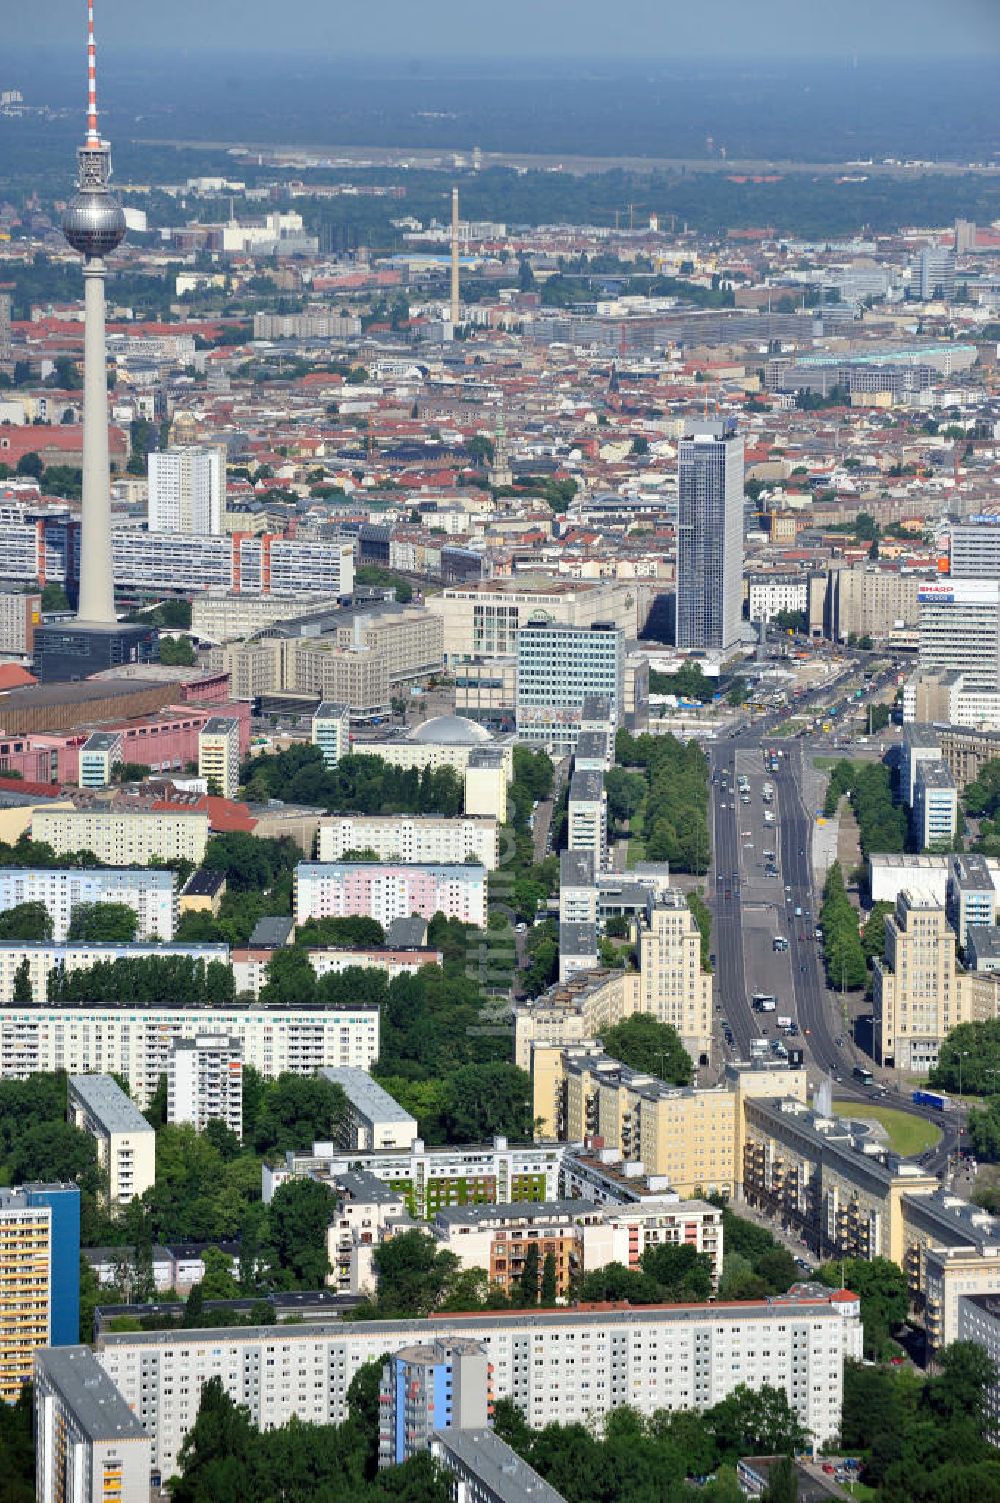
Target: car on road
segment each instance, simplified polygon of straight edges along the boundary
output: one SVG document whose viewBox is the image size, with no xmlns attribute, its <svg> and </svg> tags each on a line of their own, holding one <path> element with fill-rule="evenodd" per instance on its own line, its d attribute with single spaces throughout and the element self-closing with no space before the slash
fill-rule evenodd
<svg viewBox="0 0 1000 1503">
<path fill-rule="evenodd" d="M 798 918 L 802 917 L 802 910 L 801 906 L 796 905 L 794 909 L 794 917 Z"/>
</svg>

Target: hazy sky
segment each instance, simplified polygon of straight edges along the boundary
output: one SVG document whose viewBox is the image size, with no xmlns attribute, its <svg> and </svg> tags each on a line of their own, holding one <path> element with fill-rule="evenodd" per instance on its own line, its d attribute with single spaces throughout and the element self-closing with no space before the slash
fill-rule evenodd
<svg viewBox="0 0 1000 1503">
<path fill-rule="evenodd" d="M 422 0 L 218 0 L 95 0 L 99 40 L 112 47 L 216 48 L 263 51 L 306 50 L 338 56 L 378 53 L 409 58 L 530 55 L 646 58 L 666 61 L 693 54 L 731 58 L 787 55 L 880 56 L 1000 55 L 1000 0 L 809 0 L 577 0 Z M 44 6 L 7 6 L 2 28 L 7 42 L 50 45 L 72 40 L 85 27 L 85 0 L 45 0 Z"/>
</svg>

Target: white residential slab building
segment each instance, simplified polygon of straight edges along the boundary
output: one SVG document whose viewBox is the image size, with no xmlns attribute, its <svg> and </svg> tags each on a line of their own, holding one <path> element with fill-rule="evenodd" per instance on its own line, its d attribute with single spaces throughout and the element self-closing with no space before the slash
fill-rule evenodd
<svg viewBox="0 0 1000 1503">
<path fill-rule="evenodd" d="M 473 857 L 490 872 L 498 866 L 498 820 L 485 816 L 445 816 L 396 814 L 382 815 L 344 814 L 325 817 L 320 822 L 316 856 L 320 862 L 341 862 L 350 851 L 373 851 L 380 861 L 409 863 L 461 864 Z"/>
<path fill-rule="evenodd" d="M 209 833 L 208 813 L 195 810 L 156 810 L 39 808 L 33 814 L 31 830 L 32 839 L 50 844 L 58 856 L 88 850 L 109 866 L 147 866 L 154 857 L 163 862 L 185 859 L 199 866 L 203 860 Z"/>
<path fill-rule="evenodd" d="M 242 1041 L 237 1035 L 204 1032 L 191 1037 L 175 1039 L 170 1050 L 167 1073 L 167 1121 L 174 1123 L 189 1123 L 201 1132 L 213 1121 L 221 1121 L 238 1137 L 242 1138 Z"/>
<path fill-rule="evenodd" d="M 161 1076 L 168 1071 L 171 1046 L 176 1038 L 195 1038 L 200 1033 L 225 1033 L 241 1040 L 244 1061 L 269 1079 L 286 1072 L 308 1075 L 325 1066 L 353 1065 L 368 1071 L 379 1053 L 379 1016 L 377 1008 L 311 1009 L 192 1005 L 181 1002 L 112 1006 L 6 1006 L 0 1014 L 0 1078 L 26 1079 L 34 1073 L 64 1070 L 72 1074 L 109 1073 L 124 1075 L 141 1107 L 149 1104 Z"/>
<path fill-rule="evenodd" d="M 70 1075 L 68 1082 L 68 1120 L 97 1139 L 98 1165 L 107 1176 L 107 1202 L 112 1208 L 127 1204 L 141 1195 L 155 1183 L 155 1131 L 110 1074 Z"/>
<path fill-rule="evenodd" d="M 511 1398 L 533 1429 L 552 1423 L 599 1425 L 611 1410 L 627 1403 L 648 1416 L 659 1410 L 704 1410 L 720 1402 L 740 1384 L 756 1389 L 766 1382 L 782 1390 L 817 1446 L 835 1438 L 840 1426 L 845 1358 L 861 1359 L 860 1301 L 847 1291 L 824 1291 L 810 1285 L 796 1287 L 788 1296 L 731 1305 L 663 1306 L 436 1316 L 431 1319 L 189 1331 L 115 1333 L 102 1336 L 98 1358 L 150 1436 L 153 1474 L 164 1477 L 176 1471 L 178 1452 L 197 1415 L 202 1384 L 213 1376 L 261 1429 L 282 1426 L 294 1416 L 305 1423 L 338 1424 L 347 1417 L 347 1389 L 360 1366 L 404 1346 L 463 1341 L 481 1342 L 492 1366 L 493 1398 Z"/>
<path fill-rule="evenodd" d="M 484 928 L 486 921 L 486 871 L 481 865 L 376 863 L 370 862 L 332 862 L 328 863 L 299 863 L 295 873 L 295 918 L 298 925 L 311 918 L 363 915 L 377 919 L 385 928 L 396 919 L 418 914 L 428 920 L 438 912 Z"/>
<path fill-rule="evenodd" d="M 133 868 L 119 869 L 41 869 L 9 867 L 0 869 L 0 912 L 19 904 L 36 901 L 44 903 L 53 922 L 53 938 L 57 943 L 65 940 L 74 910 L 78 905 L 105 902 L 125 904 L 134 909 L 138 918 L 138 933 L 141 937 L 169 941 L 173 938 L 177 911 L 176 878 L 172 871 Z"/>
</svg>

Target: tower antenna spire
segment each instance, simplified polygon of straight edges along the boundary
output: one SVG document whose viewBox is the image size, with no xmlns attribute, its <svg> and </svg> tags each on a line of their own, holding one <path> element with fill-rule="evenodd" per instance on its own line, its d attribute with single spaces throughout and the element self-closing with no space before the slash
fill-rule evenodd
<svg viewBox="0 0 1000 1503">
<path fill-rule="evenodd" d="M 96 47 L 94 21 L 94 0 L 88 0 L 88 29 L 87 36 L 88 82 L 87 143 L 90 146 L 101 144 L 98 128 L 96 78 Z"/>
</svg>

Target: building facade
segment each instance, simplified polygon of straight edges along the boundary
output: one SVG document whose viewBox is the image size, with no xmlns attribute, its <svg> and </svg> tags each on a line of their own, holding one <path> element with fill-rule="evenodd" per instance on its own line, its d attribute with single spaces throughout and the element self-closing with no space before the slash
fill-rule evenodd
<svg viewBox="0 0 1000 1503">
<path fill-rule="evenodd" d="M 102 1337 L 98 1358 L 150 1436 L 152 1476 L 165 1477 L 176 1471 L 178 1451 L 197 1414 L 202 1382 L 216 1376 L 235 1401 L 248 1407 L 252 1422 L 263 1429 L 283 1425 L 294 1415 L 304 1422 L 338 1424 L 347 1416 L 347 1390 L 359 1366 L 405 1346 L 474 1341 L 485 1348 L 496 1399 L 511 1397 L 529 1425 L 537 1429 L 551 1422 L 599 1424 L 612 1409 L 628 1403 L 647 1416 L 663 1409 L 704 1410 L 723 1400 L 739 1383 L 758 1389 L 765 1381 L 781 1389 L 817 1446 L 837 1436 L 840 1427 L 844 1361 L 861 1357 L 860 1304 L 852 1293 L 797 1286 L 789 1295 L 741 1303 L 620 1309 L 615 1307 L 435 1317 L 431 1320 L 360 1322 L 260 1328 L 108 1334 Z"/>
<path fill-rule="evenodd" d="M 459 864 L 476 859 L 488 872 L 496 869 L 499 853 L 499 833 L 497 820 L 482 816 L 447 816 L 403 814 L 370 815 L 350 813 L 323 817 L 320 822 L 316 855 L 320 862 L 342 862 L 349 852 L 372 851 L 380 861 L 425 864 Z"/>
<path fill-rule="evenodd" d="M 379 1055 L 379 1017 L 377 1008 L 271 1009 L 254 1006 L 194 1006 L 180 1002 L 134 1006 L 55 1005 L 11 1006 L 0 1015 L 0 1078 L 26 1079 L 34 1073 L 63 1070 L 78 1074 L 111 1073 L 125 1077 L 141 1107 L 149 1106 L 161 1076 L 168 1073 L 171 1046 L 176 1038 L 194 1039 L 200 1033 L 223 1033 L 241 1039 L 244 1061 L 271 1079 L 284 1072 L 310 1074 L 325 1066 L 353 1065 L 368 1070 Z"/>
<path fill-rule="evenodd" d="M 714 650 L 725 653 L 740 641 L 743 597 L 744 489 L 743 438 L 737 434 L 735 419 L 721 421 L 692 423 L 680 440 L 678 454 L 677 595 L 676 645 L 683 650 Z"/>
<path fill-rule="evenodd" d="M 299 863 L 295 873 L 294 911 L 297 925 L 314 918 L 362 915 L 374 918 L 385 927 L 398 918 L 407 918 L 416 913 L 429 920 L 438 912 L 484 928 L 486 921 L 486 872 L 481 865 L 372 863 L 343 861 L 324 863 Z"/>
<path fill-rule="evenodd" d="M 542 747 L 560 755 L 574 751 L 580 732 L 584 700 L 595 693 L 606 697 L 611 708 L 612 724 L 621 722 L 624 704 L 625 633 L 610 623 L 596 622 L 585 628 L 557 622 L 531 621 L 517 632 L 516 719 L 518 741 L 525 745 Z"/>
<path fill-rule="evenodd" d="M 193 1037 L 175 1038 L 170 1050 L 167 1073 L 167 1121 L 175 1123 L 190 1123 L 201 1133 L 212 1121 L 220 1121 L 238 1138 L 242 1138 L 242 1075 L 243 1047 L 240 1037 L 222 1033 L 200 1032 Z"/>
<path fill-rule="evenodd" d="M 186 859 L 196 865 L 202 864 L 209 833 L 209 819 L 206 813 L 194 810 L 174 811 L 95 809 L 39 808 L 32 819 L 32 839 L 50 844 L 58 856 L 89 850 L 104 864 L 114 867 L 148 867 L 152 858 L 164 862 Z"/>
<path fill-rule="evenodd" d="M 918 590 L 919 620 L 919 665 L 921 673 L 956 672 L 962 674 L 966 690 L 997 691 L 1000 686 L 1000 579 L 959 579 L 943 581 L 921 581 Z"/>
<path fill-rule="evenodd" d="M 34 1422 L 37 1503 L 148 1503 L 150 1492 L 150 1441 L 142 1425 L 91 1350 L 83 1345 L 42 1351 L 35 1358 L 33 1374 L 35 1391 Z"/>
<path fill-rule="evenodd" d="M 111 1075 L 69 1075 L 67 1085 L 68 1121 L 96 1138 L 98 1165 L 107 1179 L 106 1202 L 112 1209 L 124 1205 L 141 1196 L 155 1183 L 155 1132 Z"/>
<path fill-rule="evenodd" d="M 151 451 L 148 458 L 149 497 L 148 502 L 149 529 L 153 533 L 222 535 L 226 485 L 226 452 L 224 446 L 203 447 L 191 445 L 182 445 L 159 451 Z"/>
<path fill-rule="evenodd" d="M 143 938 L 169 941 L 173 939 L 177 912 L 176 877 L 173 872 L 136 867 L 113 870 L 91 869 L 37 869 L 8 867 L 0 869 L 0 909 L 5 910 L 19 904 L 36 901 L 44 903 L 52 920 L 54 943 L 59 944 L 66 939 L 73 913 L 78 905 L 108 902 L 124 904 L 134 909 L 138 920 L 138 934 Z"/>
<path fill-rule="evenodd" d="M 203 725 L 198 738 L 198 776 L 207 780 L 210 789 L 214 789 L 221 798 L 236 799 L 239 790 L 240 750 L 240 721 L 236 718 L 213 716 Z"/>
</svg>

